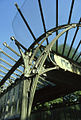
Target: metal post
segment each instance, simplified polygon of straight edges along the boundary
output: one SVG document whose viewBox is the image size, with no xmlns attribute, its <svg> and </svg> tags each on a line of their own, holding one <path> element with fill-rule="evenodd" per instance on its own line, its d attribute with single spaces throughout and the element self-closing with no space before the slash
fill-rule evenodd
<svg viewBox="0 0 81 120">
<path fill-rule="evenodd" d="M 18 56 L 20 57 L 21 55 L 14 50 L 9 46 L 8 45 L 5 41 L 4 43 L 2 44 L 6 47 Z"/>
<path fill-rule="evenodd" d="M 14 66 L 3 59 L 1 58 L 0 58 L 0 61 L 2 61 L 11 67 Z M 16 70 L 21 73 L 23 73 L 18 67 Z"/>
<path fill-rule="evenodd" d="M 39 75 L 36 75 L 34 79 L 33 77 L 33 81 L 31 85 L 30 94 L 29 100 L 28 111 L 28 117 L 27 115 L 28 119 L 29 120 L 30 120 L 30 118 L 32 107 L 34 97 L 37 85 L 39 77 Z"/>
<path fill-rule="evenodd" d="M 22 100 L 21 113 L 21 118 L 19 119 L 23 120 L 27 120 L 27 114 L 28 110 L 27 112 L 28 108 L 28 99 L 30 87 L 31 80 L 26 79 L 26 80 L 23 81 L 23 87 L 22 96 Z"/>
</svg>

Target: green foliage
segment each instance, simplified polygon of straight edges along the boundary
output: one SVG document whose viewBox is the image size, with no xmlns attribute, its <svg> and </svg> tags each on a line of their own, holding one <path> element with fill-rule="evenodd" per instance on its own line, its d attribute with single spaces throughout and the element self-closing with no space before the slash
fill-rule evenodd
<svg viewBox="0 0 81 120">
<path fill-rule="evenodd" d="M 56 103 L 54 104 L 58 103 L 56 104 L 61 103 L 63 102 L 63 98 L 61 97 L 62 98 L 58 98 L 52 101 L 50 101 L 50 104 L 53 104 Z"/>
<path fill-rule="evenodd" d="M 71 47 L 67 44 L 65 47 L 64 55 L 67 56 L 68 52 L 70 48 Z M 61 54 L 62 54 L 63 49 L 63 45 L 65 44 L 60 44 L 62 45 L 59 45 L 58 49 L 58 53 Z M 72 58 L 73 53 L 74 55 L 75 48 L 72 48 L 70 53 L 69 58 Z M 52 50 L 56 51 L 56 45 L 54 45 L 52 49 Z M 76 53 L 74 59 L 74 60 L 78 57 L 79 53 Z"/>
</svg>

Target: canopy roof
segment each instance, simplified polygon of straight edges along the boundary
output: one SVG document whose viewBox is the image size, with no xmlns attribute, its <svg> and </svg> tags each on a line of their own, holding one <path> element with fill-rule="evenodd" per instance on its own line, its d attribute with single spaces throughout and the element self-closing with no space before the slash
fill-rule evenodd
<svg viewBox="0 0 81 120">
<path fill-rule="evenodd" d="M 52 53 L 62 57 L 63 58 L 74 64 L 80 68 L 81 66 L 81 48 L 80 43 L 81 45 L 80 34 L 81 30 L 80 26 L 81 18 L 80 20 L 81 15 L 80 10 L 80 5 L 81 1 L 79 0 L 67 0 L 69 1 L 62 0 L 60 1 L 56 0 L 52 0 L 44 1 L 37 0 L 33 1 L 25 1 L 22 6 L 21 9 L 18 8 L 17 7 L 18 11 L 15 17 L 12 24 L 16 39 L 28 50 L 32 49 L 34 51 L 35 47 L 36 49 L 36 44 L 40 43 L 41 40 L 46 37 L 47 33 L 51 33 L 43 44 L 42 45 L 44 49 L 61 31 L 62 31 L 66 28 L 75 23 L 79 26 L 70 30 L 65 33 L 57 40 L 52 49 Z M 57 97 L 79 89 L 80 89 L 80 83 L 81 76 L 76 74 L 77 73 L 71 73 L 70 71 L 66 71 L 64 72 L 60 67 L 60 70 L 55 70 L 52 72 L 47 74 L 47 76 L 44 80 L 40 78 L 36 94 L 41 94 L 42 90 L 45 94 L 46 100 L 40 97 L 39 98 L 38 100 L 42 99 L 42 101 L 46 101 L 48 95 L 50 95 L 49 100 L 53 94 Z M 2 92 L 14 83 L 15 85 L 15 80 L 20 79 L 22 76 L 24 68 L 23 67 L 23 61 L 19 52 L 15 44 L 11 41 L 9 46 L 6 42 L 2 44 L 5 46 L 3 50 L 0 49 L 0 85 Z M 48 61 L 48 66 L 53 66 L 53 64 Z M 45 90 L 49 90 L 48 94 L 46 94 Z M 58 92 L 54 92 L 50 94 L 50 91 L 54 91 L 54 90 Z M 68 90 L 68 92 L 65 87 L 65 86 L 65 84 Z M 51 74 L 53 74 L 53 78 L 52 79 Z M 66 82 L 64 82 L 64 79 L 66 79 Z M 24 48 L 23 51 L 25 52 Z M 64 76 L 61 75 L 65 74 L 64 75 Z M 61 88 L 61 90 L 58 89 Z M 15 6 L 18 7 L 17 5 Z M 75 81 L 77 80 L 78 82 Z"/>
</svg>

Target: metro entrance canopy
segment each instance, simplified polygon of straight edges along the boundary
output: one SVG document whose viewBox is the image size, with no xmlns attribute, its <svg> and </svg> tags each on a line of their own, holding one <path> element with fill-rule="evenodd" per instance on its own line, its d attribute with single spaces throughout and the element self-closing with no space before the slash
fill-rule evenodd
<svg viewBox="0 0 81 120">
<path fill-rule="evenodd" d="M 31 111 L 32 107 L 32 105 L 34 106 L 57 98 L 68 94 L 73 92 L 77 90 L 81 90 L 81 57 L 80 44 L 81 42 L 80 37 L 78 34 L 81 30 L 80 28 L 81 26 L 80 22 L 81 20 L 79 15 L 79 22 L 76 21 L 78 20 L 71 21 L 72 17 L 72 12 L 75 5 L 75 8 L 77 3 L 79 5 L 78 1 L 74 6 L 75 1 L 74 0 L 70 1 L 68 1 L 71 5 L 69 16 L 68 23 L 66 21 L 66 24 L 62 23 L 63 24 L 59 25 L 59 9 L 58 4 L 60 7 L 60 5 L 57 0 L 56 1 L 56 26 L 52 27 L 53 28 L 47 30 L 46 28 L 42 6 L 42 4 L 45 5 L 45 4 L 41 2 L 43 1 L 37 0 L 36 3 L 30 2 L 28 4 L 31 4 L 31 7 L 35 6 L 38 3 L 40 15 L 44 31 L 38 38 L 36 38 L 28 22 L 25 18 L 25 16 L 18 6 L 16 3 L 15 5 L 18 11 L 18 12 L 14 19 L 13 26 L 18 24 L 16 21 L 18 16 L 23 20 L 24 24 L 27 28 L 27 32 L 28 38 L 31 42 L 30 38 L 34 40 L 34 42 L 29 46 L 22 42 L 26 42 L 23 35 L 24 31 L 21 33 L 17 31 L 20 36 L 23 36 L 23 39 L 19 41 L 19 36 L 16 34 L 16 37 L 11 37 L 12 42 L 13 46 L 9 46 L 5 41 L 3 44 L 6 48 L 6 51 L 1 49 L 0 50 L 1 54 L 0 63 L 0 74 L 0 86 L 0 101 L 3 105 L 0 105 L 0 110 L 2 114 L 4 110 L 4 114 L 0 115 L 1 119 L 9 119 L 10 117 L 17 116 L 22 120 L 25 120 L 30 118 Z M 67 56 L 65 53 L 67 45 L 66 44 L 68 39 L 70 43 L 68 49 Z M 74 42 L 76 42 L 77 40 L 77 44 L 75 46 L 75 50 L 73 47 Z M 27 2 L 28 1 L 26 1 L 23 6 L 25 9 L 25 4 L 27 8 Z M 51 1 L 50 6 L 55 1 Z M 16 29 L 14 27 L 15 33 L 16 31 L 17 27 L 16 25 Z M 59 48 L 62 44 L 61 50 L 61 52 Z M 62 43 L 59 44 L 59 41 L 62 41 Z M 10 54 L 7 54 L 7 51 L 9 51 Z M 74 50 L 74 53 L 70 51 Z M 12 47 L 15 46 L 15 49 Z M 64 41 L 63 43 L 63 39 L 64 37 Z M 37 30 L 40 31 L 40 29 Z M 30 36 L 31 34 L 32 38 Z M 49 24 L 50 26 L 50 21 Z"/>
</svg>

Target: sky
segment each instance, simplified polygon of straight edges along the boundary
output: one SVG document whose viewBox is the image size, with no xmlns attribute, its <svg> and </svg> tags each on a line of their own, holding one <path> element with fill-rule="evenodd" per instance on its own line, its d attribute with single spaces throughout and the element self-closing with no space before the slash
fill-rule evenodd
<svg viewBox="0 0 81 120">
<path fill-rule="evenodd" d="M 13 43 L 10 39 L 11 36 L 15 36 L 16 39 L 27 48 L 31 45 L 34 40 L 25 24 L 24 23 L 15 6 L 14 3 L 17 2 L 17 3 L 28 23 L 32 31 L 36 38 L 36 39 L 45 32 L 44 31 L 44 30 L 41 18 L 39 4 L 38 5 L 38 0 L 0 0 L 0 49 L 1 47 L 4 51 L 17 60 L 20 58 L 15 55 L 9 50 L 3 46 L 3 42 L 7 42 L 8 45 L 18 52 L 19 52 L 17 47 Z M 52 28 L 56 27 L 56 0 L 41 0 L 41 2 L 43 13 L 44 18 L 46 27 L 46 31 L 47 31 Z M 72 0 L 58 0 L 58 24 L 61 25 L 66 24 L 68 23 L 69 15 L 71 7 Z M 74 4 L 72 15 L 70 23 L 78 23 L 81 16 L 81 0 L 73 0 L 75 1 Z M 75 29 L 71 29 L 68 34 L 67 41 L 66 45 L 67 44 L 70 46 L 72 42 L 74 34 L 75 34 L 76 28 Z M 76 48 L 78 45 L 81 39 L 81 28 L 80 28 L 77 34 L 76 40 L 75 41 L 73 45 L 73 48 L 77 49 Z M 65 34 L 58 39 L 58 45 L 64 44 L 65 36 Z M 7 59 L 5 55 L 2 53 L 0 57 L 4 58 L 4 59 L 13 65 L 14 65 L 14 62 L 11 62 L 11 60 Z M 55 32 L 48 39 L 50 43 L 56 36 L 56 32 Z M 81 44 L 78 50 L 78 53 L 80 53 L 81 51 Z M 63 30 L 59 30 L 58 33 L 59 33 Z M 7 67 L 10 69 L 10 68 L 8 65 Z M 46 44 L 45 42 L 44 45 Z"/>
<path fill-rule="evenodd" d="M 16 2 L 17 2 L 19 7 L 23 13 L 27 21 L 33 32 L 37 39 L 43 32 L 44 34 L 44 31 L 40 14 L 40 8 L 39 10 L 38 0 L 26 0 L 25 5 L 24 3 L 23 8 L 21 8 L 22 4 L 23 4 L 24 0 L 0 0 L 0 48 L 3 48 L 2 43 L 6 41 L 9 44 L 11 40 L 10 41 L 10 37 L 14 35 L 15 32 L 16 37 L 20 42 L 21 40 L 23 45 L 24 43 L 25 47 L 28 47 L 29 44 L 30 46 L 33 40 L 30 34 L 23 21 L 19 15 L 16 16 L 16 19 L 14 19 L 15 16 L 17 12 L 17 10 L 14 4 Z M 42 8 L 43 8 L 43 12 L 46 28 L 46 30 L 48 30 L 54 27 L 56 27 L 56 0 L 41 0 Z M 58 9 L 59 7 L 58 13 L 59 17 L 58 15 L 59 20 L 58 21 L 59 25 L 66 24 L 68 23 L 69 14 L 71 6 L 72 0 L 58 0 L 59 2 Z M 81 16 L 81 0 L 75 0 L 72 14 L 71 23 L 78 23 L 79 20 Z M 70 45 L 75 32 L 75 30 L 71 30 L 68 35 L 67 44 L 69 44 Z M 79 31 L 75 42 L 73 46 L 74 47 L 76 48 L 80 40 L 81 35 Z M 64 43 L 64 36 L 61 36 L 59 40 L 59 45 Z M 56 36 L 54 35 L 51 39 L 52 39 Z M 13 20 L 16 21 L 13 23 Z M 13 26 L 12 27 L 12 22 L 13 24 Z"/>
<path fill-rule="evenodd" d="M 23 3 L 23 0 L 0 0 L 0 48 L 4 47 L 3 46 L 2 43 L 6 41 L 8 43 L 10 43 L 10 36 L 13 36 L 14 34 L 12 26 L 12 22 L 17 11 L 15 6 L 14 3 L 17 2 L 20 8 Z"/>
</svg>

